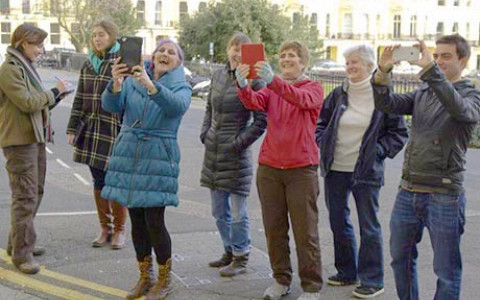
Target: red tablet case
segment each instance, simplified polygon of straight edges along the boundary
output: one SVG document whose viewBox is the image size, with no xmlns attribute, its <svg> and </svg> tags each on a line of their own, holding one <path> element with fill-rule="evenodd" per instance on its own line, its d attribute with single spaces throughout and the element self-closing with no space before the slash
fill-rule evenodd
<svg viewBox="0 0 480 300">
<path fill-rule="evenodd" d="M 250 72 L 248 77 L 246 78 L 250 79 L 254 79 L 259 78 L 255 71 L 254 66 L 258 61 L 264 61 L 265 57 L 264 44 L 258 43 L 257 44 L 253 43 L 251 44 L 242 44 L 241 47 L 242 60 L 242 64 L 249 64 L 250 66 Z"/>
</svg>

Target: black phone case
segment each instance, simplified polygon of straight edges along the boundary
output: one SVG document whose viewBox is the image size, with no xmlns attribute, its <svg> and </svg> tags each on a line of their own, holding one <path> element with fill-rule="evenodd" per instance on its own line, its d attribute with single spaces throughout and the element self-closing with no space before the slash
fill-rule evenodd
<svg viewBox="0 0 480 300">
<path fill-rule="evenodd" d="M 119 55 L 121 58 L 121 63 L 126 63 L 129 68 L 128 72 L 132 74 L 132 67 L 140 64 L 141 62 L 142 46 L 143 42 L 143 38 L 139 37 L 131 36 L 122 36 L 119 41 L 120 45 Z"/>
</svg>

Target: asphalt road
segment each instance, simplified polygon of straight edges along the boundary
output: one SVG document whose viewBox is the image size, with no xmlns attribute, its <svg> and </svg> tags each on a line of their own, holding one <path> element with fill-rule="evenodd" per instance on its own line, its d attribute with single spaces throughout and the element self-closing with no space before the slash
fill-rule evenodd
<svg viewBox="0 0 480 300">
<path fill-rule="evenodd" d="M 5 249 L 9 225 L 9 212 L 10 202 L 7 176 L 4 167 L 4 158 L 0 154 L 0 268 L 9 271 L 3 277 L 0 271 L 0 292 L 2 284 L 33 294 L 45 299 L 93 299 L 97 298 L 118 299 L 136 282 L 137 272 L 133 248 L 130 238 L 125 249 L 113 252 L 107 248 L 95 249 L 90 247 L 90 242 L 97 235 L 98 227 L 88 167 L 72 162 L 72 148 L 67 144 L 65 130 L 74 96 L 70 96 L 53 111 L 53 124 L 56 132 L 54 145 L 48 145 L 48 171 L 45 197 L 36 220 L 38 244 L 47 246 L 47 253 L 38 260 L 45 268 L 40 275 L 16 278 L 14 268 L 3 260 L 5 256 L 1 249 Z M 178 208 L 167 208 L 167 223 L 173 242 L 175 280 L 176 292 L 168 299 L 260 299 L 263 291 L 270 283 L 265 241 L 257 192 L 254 186 L 249 201 L 253 250 L 251 271 L 246 276 L 228 280 L 219 278 L 217 273 L 206 266 L 207 262 L 221 253 L 222 249 L 214 221 L 210 214 L 209 190 L 200 187 L 199 180 L 203 156 L 203 148 L 198 137 L 204 110 L 202 101 L 193 101 L 191 107 L 185 116 L 179 132 L 179 142 L 182 154 L 179 197 L 182 201 Z M 468 202 L 466 231 L 463 237 L 462 252 L 464 264 L 462 299 L 477 299 L 478 271 L 480 267 L 480 244 L 477 240 L 480 229 L 480 198 L 478 190 L 480 183 L 480 150 L 469 150 L 467 158 L 467 169 L 465 180 Z M 378 299 L 396 299 L 388 249 L 388 223 L 399 180 L 403 153 L 393 160 L 387 161 L 386 184 L 381 193 L 380 219 L 383 226 L 385 253 L 385 294 Z M 432 299 L 435 288 L 435 278 L 432 268 L 432 253 L 427 233 L 418 249 L 421 299 Z M 321 194 L 318 201 L 320 218 L 319 227 L 325 278 L 334 274 L 332 236 L 329 228 L 323 193 L 323 182 L 321 182 Z M 46 86 L 54 86 L 55 75 L 77 83 L 77 74 L 54 70 L 39 70 Z M 349 299 L 352 288 L 333 288 L 325 286 L 324 299 Z M 301 292 L 296 278 L 292 294 L 284 299 L 295 299 Z M 352 213 L 354 224 L 358 224 L 355 209 L 352 203 Z M 30 278 L 40 281 L 39 285 L 32 285 Z M 260 142 L 254 144 L 256 158 Z M 292 244 L 292 257 L 295 248 Z"/>
</svg>

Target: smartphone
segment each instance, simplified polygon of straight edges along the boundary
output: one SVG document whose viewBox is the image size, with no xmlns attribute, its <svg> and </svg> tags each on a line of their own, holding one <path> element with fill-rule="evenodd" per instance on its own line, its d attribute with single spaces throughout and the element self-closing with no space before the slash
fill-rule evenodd
<svg viewBox="0 0 480 300">
<path fill-rule="evenodd" d="M 121 63 L 127 64 L 128 68 L 128 73 L 132 73 L 132 67 L 140 64 L 141 62 L 143 38 L 139 37 L 131 36 L 122 36 L 119 41 L 120 45 L 119 55 L 121 58 Z"/>
<path fill-rule="evenodd" d="M 242 64 L 246 64 L 250 65 L 250 72 L 247 78 L 250 79 L 256 79 L 260 77 L 255 73 L 254 65 L 259 61 L 265 61 L 265 53 L 264 44 L 258 43 L 253 43 L 249 44 L 241 44 L 241 52 Z"/>
<path fill-rule="evenodd" d="M 415 47 L 412 46 L 408 47 L 400 47 L 393 50 L 393 54 L 392 58 L 396 61 L 414 61 L 419 59 L 420 55 L 420 51 L 418 47 Z"/>
</svg>

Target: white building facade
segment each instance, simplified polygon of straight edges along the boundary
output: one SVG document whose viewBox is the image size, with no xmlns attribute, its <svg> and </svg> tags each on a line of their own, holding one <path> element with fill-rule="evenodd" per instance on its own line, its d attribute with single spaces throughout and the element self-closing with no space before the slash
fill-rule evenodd
<svg viewBox="0 0 480 300">
<path fill-rule="evenodd" d="M 436 37 L 447 34 L 458 33 L 468 40 L 472 48 L 472 54 L 468 65 L 468 69 L 480 69 L 480 0 L 334 0 L 317 1 L 299 0 L 302 5 L 303 12 L 310 15 L 314 14 L 317 21 L 317 26 L 326 50 L 326 57 L 344 64 L 343 51 L 351 45 L 360 44 L 371 44 L 379 54 L 385 46 L 394 44 L 411 45 L 415 43 L 417 38 L 425 40 L 430 49 L 434 49 Z"/>
<path fill-rule="evenodd" d="M 412 45 L 417 38 L 426 40 L 428 46 L 433 49 L 436 37 L 444 34 L 459 33 L 469 41 L 472 47 L 472 56 L 469 63 L 468 69 L 480 69 L 480 0 L 314 0 L 270 0 L 275 4 L 288 16 L 294 19 L 296 14 L 306 14 L 310 16 L 311 23 L 318 27 L 320 36 L 324 41 L 325 57 L 343 63 L 344 59 L 342 53 L 347 47 L 357 44 L 371 44 L 379 54 L 384 46 L 393 44 Z M 137 35 L 144 38 L 144 53 L 151 53 L 159 39 L 166 37 L 177 40 L 180 21 L 185 15 L 190 15 L 212 3 L 222 0 L 190 0 L 186 1 L 174 0 L 131 0 L 136 10 L 137 17 L 143 24 Z M 19 25 L 26 22 L 34 24 L 50 33 L 46 43 L 46 50 L 51 50 L 56 47 L 63 48 L 73 48 L 68 35 L 59 25 L 57 19 L 48 7 L 49 0 L 0 0 L 0 53 L 4 53 L 9 43 L 11 32 Z"/>
</svg>

